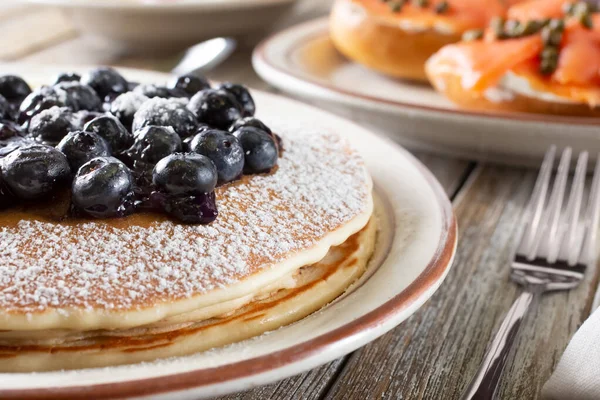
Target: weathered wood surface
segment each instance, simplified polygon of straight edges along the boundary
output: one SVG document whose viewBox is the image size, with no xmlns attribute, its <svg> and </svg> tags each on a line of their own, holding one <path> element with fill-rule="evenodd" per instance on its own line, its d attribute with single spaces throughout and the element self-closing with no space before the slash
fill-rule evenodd
<svg viewBox="0 0 600 400">
<path fill-rule="evenodd" d="M 456 399 L 477 367 L 488 343 L 517 293 L 518 288 L 508 281 L 508 259 L 522 210 L 533 184 L 534 171 L 480 165 L 473 169 L 474 164 L 450 158 L 424 154 L 416 155 L 437 176 L 450 196 L 454 197 L 459 227 L 459 246 L 455 265 L 439 291 L 413 316 L 388 334 L 350 355 L 313 370 L 277 383 L 221 398 L 231 400 L 298 399 Z M 103 42 L 79 36 L 60 13 L 47 7 L 33 7 L 17 2 L 1 2 L 0 7 L 0 61 L 21 61 L 43 63 L 91 65 L 104 64 L 168 71 L 176 64 L 177 57 L 127 55 Z M 572 335 L 588 314 L 598 276 L 594 272 L 587 275 L 584 283 L 575 291 L 548 295 L 542 301 L 536 313 L 526 321 L 521 332 L 512 363 L 508 366 L 501 393 L 501 399 L 535 399 Z M 250 65 L 250 48 L 239 51 L 209 76 L 214 79 L 244 82 L 254 88 L 275 91 L 256 76 Z M 288 22 L 307 19 L 320 14 L 328 7 L 325 1 L 307 0 L 318 7 L 312 10 L 305 2 Z"/>
</svg>

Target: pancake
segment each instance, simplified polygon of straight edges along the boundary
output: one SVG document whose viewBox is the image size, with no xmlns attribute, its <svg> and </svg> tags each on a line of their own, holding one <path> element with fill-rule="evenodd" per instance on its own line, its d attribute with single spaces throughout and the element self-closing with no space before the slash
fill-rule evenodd
<svg viewBox="0 0 600 400">
<path fill-rule="evenodd" d="M 332 247 L 341 244 L 366 225 L 372 214 L 372 182 L 360 157 L 344 140 L 332 133 L 299 131 L 287 127 L 280 129 L 284 150 L 276 170 L 270 174 L 248 176 L 239 182 L 216 189 L 219 217 L 209 225 L 183 225 L 156 214 L 135 214 L 125 218 L 105 220 L 57 220 L 38 208 L 24 207 L 0 212 L 0 330 L 25 331 L 59 329 L 86 331 L 105 329 L 125 329 L 152 324 L 165 319 L 251 295 L 304 266 L 320 261 Z"/>
<path fill-rule="evenodd" d="M 21 372 L 108 366 L 145 361 L 168 357 L 185 355 L 245 339 L 296 321 L 319 309 L 336 298 L 361 276 L 374 249 L 376 233 L 376 222 L 374 218 L 367 226 L 340 245 L 330 249 L 325 257 L 318 263 L 300 268 L 285 278 L 286 285 L 258 295 L 245 305 L 219 316 L 188 323 L 159 326 L 147 326 L 113 333 L 109 335 L 107 331 L 77 332 L 64 336 L 53 345 L 27 344 L 15 334 L 11 345 L 0 346 L 0 372 Z"/>
</svg>

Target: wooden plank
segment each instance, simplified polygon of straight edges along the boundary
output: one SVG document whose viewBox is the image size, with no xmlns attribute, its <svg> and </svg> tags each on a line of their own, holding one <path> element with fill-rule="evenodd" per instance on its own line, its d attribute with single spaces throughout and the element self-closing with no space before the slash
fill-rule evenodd
<svg viewBox="0 0 600 400">
<path fill-rule="evenodd" d="M 510 252 L 514 245 L 523 208 L 530 194 L 535 178 L 535 171 L 497 167 L 484 167 L 477 170 L 455 203 L 459 227 L 459 246 L 454 266 L 441 288 L 426 305 L 400 326 L 352 355 L 327 395 L 326 399 L 457 399 L 478 367 L 488 344 L 520 289 L 508 280 Z M 545 295 L 537 309 L 523 325 L 512 362 L 506 370 L 499 398 L 506 399 L 536 399 L 572 335 L 588 315 L 597 281 L 596 273 L 592 271 L 578 288 L 572 291 Z"/>
</svg>

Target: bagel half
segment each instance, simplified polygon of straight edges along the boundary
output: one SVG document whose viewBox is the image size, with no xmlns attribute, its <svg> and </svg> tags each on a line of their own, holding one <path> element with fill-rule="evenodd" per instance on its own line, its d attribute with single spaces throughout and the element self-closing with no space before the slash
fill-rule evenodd
<svg viewBox="0 0 600 400">
<path fill-rule="evenodd" d="M 438 50 L 445 45 L 459 41 L 461 37 L 461 33 L 435 27 L 420 29 L 404 29 L 398 21 L 371 15 L 358 3 L 351 0 L 335 0 L 330 16 L 330 33 L 331 39 L 337 49 L 348 58 L 379 72 L 399 78 L 422 81 L 427 81 L 424 65 L 427 59 Z"/>
</svg>

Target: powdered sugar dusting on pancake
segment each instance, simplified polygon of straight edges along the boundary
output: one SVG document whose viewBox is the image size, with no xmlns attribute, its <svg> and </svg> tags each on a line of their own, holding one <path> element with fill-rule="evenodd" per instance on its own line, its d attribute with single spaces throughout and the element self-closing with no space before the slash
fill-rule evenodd
<svg viewBox="0 0 600 400">
<path fill-rule="evenodd" d="M 251 177 L 242 183 L 217 189 L 218 218 L 213 224 L 202 226 L 181 225 L 161 218 L 146 227 L 134 224 L 107 224 L 98 220 L 73 225 L 24 219 L 15 226 L 0 226 L 0 307 L 7 312 L 34 312 L 52 308 L 74 307 L 101 310 L 124 310 L 148 307 L 159 301 L 181 299 L 231 284 L 313 246 L 321 238 L 365 211 L 369 205 L 369 180 L 362 161 L 344 140 L 333 134 L 313 132 L 296 132 L 281 129 L 285 151 L 274 174 Z"/>
</svg>

